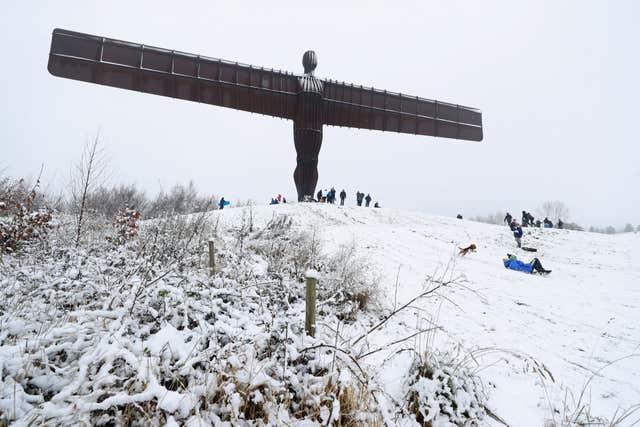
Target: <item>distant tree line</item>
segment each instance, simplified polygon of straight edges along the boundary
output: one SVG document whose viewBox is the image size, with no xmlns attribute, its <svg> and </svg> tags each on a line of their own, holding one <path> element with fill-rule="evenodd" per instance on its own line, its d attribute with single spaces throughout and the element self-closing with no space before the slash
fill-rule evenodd
<svg viewBox="0 0 640 427">
<path fill-rule="evenodd" d="M 633 224 L 628 223 L 622 228 L 617 229 L 609 224 L 609 226 L 600 228 L 591 226 L 588 231 L 597 233 L 608 234 L 626 233 L 633 232 L 640 232 L 640 225 L 638 225 L 634 228 Z"/>
</svg>

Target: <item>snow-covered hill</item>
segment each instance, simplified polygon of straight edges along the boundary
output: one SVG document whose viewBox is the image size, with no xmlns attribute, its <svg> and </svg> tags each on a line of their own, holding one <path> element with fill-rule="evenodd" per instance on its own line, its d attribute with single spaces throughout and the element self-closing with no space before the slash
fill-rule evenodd
<svg viewBox="0 0 640 427">
<path fill-rule="evenodd" d="M 590 405 L 592 415 L 611 418 L 616 410 L 640 403 L 640 233 L 610 235 L 554 229 L 526 228 L 522 244 L 539 250 L 535 254 L 517 249 L 512 234 L 506 226 L 497 226 L 400 210 L 347 207 L 319 204 L 288 204 L 253 209 L 256 223 L 269 221 L 275 214 L 290 214 L 301 227 L 316 229 L 329 250 L 345 243 L 355 242 L 359 250 L 384 277 L 380 282 L 386 294 L 386 303 L 393 305 L 397 289 L 397 306 L 419 294 L 425 277 L 453 269 L 453 275 L 463 275 L 468 291 L 456 288 L 446 291 L 452 302 L 427 300 L 414 304 L 431 313 L 447 332 L 438 338 L 438 346 L 457 341 L 468 350 L 489 349 L 478 361 L 481 379 L 495 384 L 490 401 L 497 413 L 514 426 L 538 426 L 554 416 L 549 409 L 549 400 L 558 411 L 574 410 L 583 391 L 582 405 Z M 501 261 L 509 252 L 526 261 L 536 256 L 551 273 L 547 276 L 531 275 L 505 269 Z M 499 350 L 512 351 L 529 355 L 549 367 L 556 384 L 545 382 Z M 395 327 L 384 328 L 375 336 L 376 344 L 388 343 L 416 327 L 416 314 L 407 312 Z M 401 361 L 380 367 L 378 375 L 390 390 L 400 390 L 402 378 L 397 368 Z M 227 224 L 239 224 L 243 210 L 239 208 L 216 213 Z M 456 257 L 457 247 L 475 243 L 479 250 L 464 257 Z M 407 323 L 407 331 L 397 330 L 400 323 Z"/>
<path fill-rule="evenodd" d="M 53 233 L 50 244 L 19 257 L 5 255 L 0 266 L 0 420 L 16 420 L 16 425 L 37 424 L 126 423 L 137 419 L 141 424 L 228 425 L 262 422 L 276 424 L 334 420 L 337 415 L 366 424 L 376 419 L 388 425 L 412 425 L 413 414 L 406 402 L 408 374 L 415 357 L 428 353 L 448 367 L 448 386 L 465 379 L 455 373 L 477 374 L 488 399 L 485 406 L 511 426 L 536 426 L 575 418 L 594 421 L 598 416 L 611 420 L 640 401 L 640 234 L 609 235 L 553 229 L 525 229 L 524 244 L 539 250 L 534 254 L 517 249 L 509 228 L 398 210 L 295 203 L 271 206 L 231 208 L 194 216 L 196 227 L 179 220 L 147 221 L 140 236 L 123 247 L 105 243 L 103 229 L 78 250 L 66 242 L 63 230 Z M 322 249 L 316 338 L 304 334 L 304 286 L 299 279 L 310 254 L 296 258 L 295 253 L 311 250 L 317 241 Z M 378 297 L 352 317 L 344 315 L 345 298 L 334 295 L 349 274 L 352 282 L 379 289 Z M 509 252 L 528 262 L 535 255 L 552 274 L 544 277 L 505 269 L 501 261 Z M 474 412 L 472 386 L 464 385 L 447 398 Z M 206 240 L 215 239 L 218 269 L 216 278 L 208 278 Z M 440 283 L 451 283 L 425 298 L 420 298 L 385 321 L 390 312 Z M 346 386 L 367 379 L 367 399 Z M 458 247 L 475 244 L 478 251 L 457 257 Z M 484 416 L 482 424 L 499 425 L 497 419 Z M 420 391 L 427 393 L 435 381 L 422 383 Z M 435 418 L 435 425 L 446 425 L 449 417 Z M 619 424 L 628 425 L 640 415 L 636 413 Z M 362 410 L 374 418 L 351 413 Z M 457 408 L 439 406 L 452 414 Z"/>
</svg>

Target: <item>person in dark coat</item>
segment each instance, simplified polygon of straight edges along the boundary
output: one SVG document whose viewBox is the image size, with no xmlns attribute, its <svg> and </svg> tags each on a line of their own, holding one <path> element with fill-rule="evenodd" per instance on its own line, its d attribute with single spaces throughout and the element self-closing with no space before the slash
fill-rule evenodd
<svg viewBox="0 0 640 427">
<path fill-rule="evenodd" d="M 542 222 L 538 219 L 538 221 L 537 219 L 535 225 L 538 229 L 539 228 L 542 226 Z"/>
<path fill-rule="evenodd" d="M 463 218 L 464 217 L 460 214 L 457 214 L 456 218 L 462 220 Z"/>
<path fill-rule="evenodd" d="M 527 212 L 529 226 L 530 225 L 532 228 L 535 224 L 535 219 L 531 213 Z"/>
<path fill-rule="evenodd" d="M 346 193 L 344 189 L 340 192 L 340 205 L 343 206 L 346 198 Z"/>
<path fill-rule="evenodd" d="M 546 216 L 543 222 L 545 228 L 553 228 L 553 224 Z"/>
<path fill-rule="evenodd" d="M 328 193 L 327 194 L 326 198 L 328 203 L 334 204 L 335 202 L 336 194 L 336 190 L 332 187 Z"/>
<path fill-rule="evenodd" d="M 320 189 L 317 193 L 317 201 L 320 202 L 321 202 L 323 194 L 322 191 L 322 189 Z"/>
<path fill-rule="evenodd" d="M 380 206 L 378 202 L 375 202 L 374 207 L 375 208 L 380 208 Z"/>
<path fill-rule="evenodd" d="M 362 206 L 363 196 L 364 198 L 364 193 L 357 191 L 356 197 L 357 199 L 357 206 Z"/>
<path fill-rule="evenodd" d="M 517 244 L 517 248 L 521 248 L 521 239 L 523 235 L 523 231 L 520 225 L 515 221 L 512 222 L 513 226 L 513 234 Z"/>
<path fill-rule="evenodd" d="M 527 212 L 523 210 L 522 213 L 522 227 L 527 227 L 528 225 L 528 216 Z"/>
<path fill-rule="evenodd" d="M 504 223 L 505 221 L 508 226 L 512 225 L 511 224 L 512 220 L 513 217 L 509 214 L 511 213 L 507 212 L 505 217 L 503 221 Z"/>
<path fill-rule="evenodd" d="M 562 229 L 564 225 L 564 224 L 561 219 L 558 219 L 558 221 L 557 228 Z"/>
<path fill-rule="evenodd" d="M 364 200 L 365 200 L 365 207 L 369 207 L 370 203 L 372 199 L 370 195 L 368 194 L 367 194 Z"/>
<path fill-rule="evenodd" d="M 532 274 L 532 273 L 537 272 L 542 274 L 546 274 L 551 273 L 551 270 L 544 269 L 541 263 L 538 258 L 534 258 L 533 260 L 528 263 L 518 260 L 515 255 L 507 254 L 507 258 L 503 259 L 503 263 L 506 268 L 511 269 L 516 271 L 520 271 Z"/>
<path fill-rule="evenodd" d="M 221 210 L 223 209 L 225 205 L 225 200 L 223 196 L 220 200 L 218 205 Z"/>
</svg>

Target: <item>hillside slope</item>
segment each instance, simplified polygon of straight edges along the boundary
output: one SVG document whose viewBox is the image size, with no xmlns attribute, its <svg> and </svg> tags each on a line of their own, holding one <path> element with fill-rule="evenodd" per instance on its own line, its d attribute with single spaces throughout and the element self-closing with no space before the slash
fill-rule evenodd
<svg viewBox="0 0 640 427">
<path fill-rule="evenodd" d="M 143 221 L 136 237 L 123 237 L 107 222 L 94 221 L 77 247 L 73 222 L 61 217 L 47 239 L 29 243 L 17 254 L 4 254 L 0 260 L 0 425 L 182 425 L 186 426 L 287 425 L 418 425 L 422 419 L 433 425 L 499 425 L 498 416 L 511 426 L 578 425 L 612 419 L 640 401 L 640 234 L 612 236 L 563 230 L 527 229 L 523 241 L 552 273 L 544 277 L 504 269 L 502 261 L 508 251 L 527 261 L 534 255 L 517 249 L 509 228 L 398 210 L 295 203 L 286 205 L 242 207 Z M 315 337 L 305 333 L 305 271 L 312 267 L 319 278 Z M 216 272 L 209 274 L 208 240 L 216 246 Z M 457 257 L 458 246 L 477 245 L 477 252 Z M 640 416 L 638 412 L 619 425 L 629 425 Z"/>
<path fill-rule="evenodd" d="M 418 294 L 426 277 L 448 269 L 463 277 L 469 290 L 450 289 L 446 295 L 453 303 L 441 299 L 417 302 L 417 306 L 432 314 L 446 332 L 437 336 L 432 348 L 458 342 L 467 350 L 490 349 L 478 360 L 480 376 L 486 384 L 493 383 L 490 400 L 496 412 L 514 426 L 540 426 L 543 420 L 554 418 L 548 402 L 560 412 L 575 409 L 583 389 L 588 382 L 581 404 L 590 406 L 592 415 L 611 418 L 617 409 L 640 403 L 640 234 L 609 235 L 553 229 L 525 229 L 523 244 L 539 249 L 536 254 L 520 251 L 507 227 L 397 210 L 303 204 L 290 204 L 253 208 L 255 224 L 265 223 L 276 215 L 290 215 L 299 227 L 316 230 L 329 252 L 344 243 L 355 242 L 358 249 L 382 275 L 380 284 L 386 295 L 385 302 L 393 306 L 398 278 L 397 301 L 398 306 Z M 552 273 L 545 277 L 506 270 L 500 261 L 510 252 L 527 261 L 536 255 Z M 402 313 L 402 319 L 378 332 L 374 339 L 379 344 L 389 343 L 400 335 L 407 335 L 398 324 L 417 325 L 414 311 Z M 507 352 L 513 351 L 544 363 L 555 379 L 555 384 L 523 369 L 530 361 L 514 362 Z M 402 378 L 396 368 L 402 361 L 379 368 L 378 376 L 388 388 L 400 390 Z M 239 222 L 246 207 L 215 212 L 229 227 Z M 464 257 L 456 257 L 457 247 L 475 243 L 479 250 Z"/>
</svg>

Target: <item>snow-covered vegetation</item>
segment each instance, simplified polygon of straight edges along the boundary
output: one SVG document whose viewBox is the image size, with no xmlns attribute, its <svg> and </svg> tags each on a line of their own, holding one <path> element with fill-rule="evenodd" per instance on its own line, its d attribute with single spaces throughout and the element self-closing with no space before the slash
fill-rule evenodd
<svg viewBox="0 0 640 427">
<path fill-rule="evenodd" d="M 229 209 L 144 220 L 122 218 L 116 222 L 89 221 L 81 245 L 75 246 L 74 219 L 58 215 L 46 237 L 34 239 L 18 251 L 4 254 L 0 263 L 0 423 L 68 425 L 495 425 L 577 425 L 588 423 L 629 425 L 639 417 L 632 406 L 640 401 L 640 290 L 639 235 L 608 236 L 562 230 L 531 229 L 524 238 L 553 275 L 544 278 L 503 269 L 501 260 L 507 252 L 516 253 L 510 232 L 502 227 L 386 209 L 344 208 L 314 203 Z M 305 275 L 318 276 L 316 332 L 312 337 L 305 332 Z M 456 257 L 457 246 L 477 244 L 478 252 Z M 208 240 L 215 245 L 215 274 L 210 275 Z"/>
</svg>

